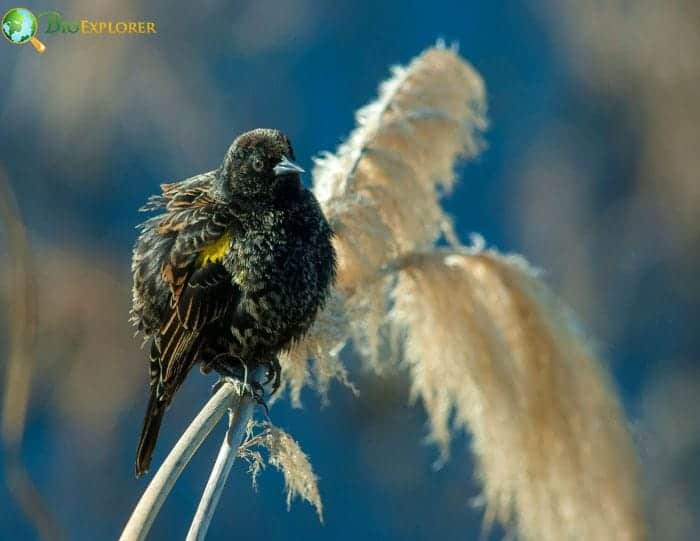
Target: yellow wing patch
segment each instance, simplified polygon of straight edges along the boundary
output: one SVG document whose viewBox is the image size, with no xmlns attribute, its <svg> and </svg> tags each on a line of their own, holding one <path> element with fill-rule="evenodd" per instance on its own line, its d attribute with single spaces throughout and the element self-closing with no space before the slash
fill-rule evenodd
<svg viewBox="0 0 700 541">
<path fill-rule="evenodd" d="M 217 263 L 222 261 L 230 245 L 232 236 L 230 231 L 225 233 L 216 241 L 205 247 L 199 254 L 196 261 L 197 266 L 203 266 L 212 263 Z"/>
</svg>

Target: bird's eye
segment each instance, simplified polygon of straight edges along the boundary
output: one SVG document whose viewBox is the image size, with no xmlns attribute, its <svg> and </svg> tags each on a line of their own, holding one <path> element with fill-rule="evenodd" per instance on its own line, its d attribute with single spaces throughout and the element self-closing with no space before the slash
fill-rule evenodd
<svg viewBox="0 0 700 541">
<path fill-rule="evenodd" d="M 261 158 L 259 157 L 254 157 L 252 161 L 252 165 L 253 169 L 257 172 L 261 172 L 264 166 L 264 164 Z"/>
</svg>

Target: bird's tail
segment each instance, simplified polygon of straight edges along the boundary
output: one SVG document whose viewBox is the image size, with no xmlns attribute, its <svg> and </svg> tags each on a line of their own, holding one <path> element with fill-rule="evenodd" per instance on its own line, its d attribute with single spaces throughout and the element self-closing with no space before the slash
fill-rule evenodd
<svg viewBox="0 0 700 541">
<path fill-rule="evenodd" d="M 144 419 L 136 456 L 135 472 L 137 477 L 147 473 L 150 467 L 152 456 L 156 443 L 162 420 L 164 414 L 167 406 L 166 402 L 158 399 L 156 387 L 151 391 L 151 394 Z"/>
</svg>

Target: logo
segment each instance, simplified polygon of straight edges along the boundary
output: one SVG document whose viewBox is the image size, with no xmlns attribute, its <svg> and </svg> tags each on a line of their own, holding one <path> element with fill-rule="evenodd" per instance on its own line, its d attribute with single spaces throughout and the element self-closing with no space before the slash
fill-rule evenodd
<svg viewBox="0 0 700 541">
<path fill-rule="evenodd" d="M 1 25 L 3 34 L 10 43 L 20 45 L 30 42 L 38 53 L 43 53 L 47 47 L 35 36 L 39 30 L 46 34 L 101 34 L 116 35 L 139 34 L 157 34 L 156 22 L 150 21 L 111 21 L 82 19 L 78 21 L 65 21 L 59 11 L 47 11 L 39 13 L 37 18 L 29 9 L 19 7 L 8 10 L 2 18 Z"/>
<path fill-rule="evenodd" d="M 2 33 L 9 42 L 16 45 L 21 45 L 30 42 L 34 47 L 38 53 L 43 53 L 46 49 L 45 45 L 35 37 L 38 29 L 38 21 L 34 14 L 29 10 L 25 8 L 13 8 L 6 12 L 1 21 Z"/>
</svg>

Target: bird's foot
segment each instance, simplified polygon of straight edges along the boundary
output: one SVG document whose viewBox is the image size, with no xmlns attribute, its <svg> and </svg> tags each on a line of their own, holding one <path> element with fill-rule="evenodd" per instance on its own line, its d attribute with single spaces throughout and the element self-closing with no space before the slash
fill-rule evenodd
<svg viewBox="0 0 700 541">
<path fill-rule="evenodd" d="M 212 393 L 216 393 L 223 383 L 227 382 L 238 385 L 247 383 L 247 368 L 243 362 L 238 358 L 227 354 L 219 354 L 212 359 L 206 362 L 201 364 L 200 368 L 203 373 L 207 374 L 213 370 L 220 374 L 220 379 L 214 385 L 212 389 Z"/>
<path fill-rule="evenodd" d="M 218 381 L 214 385 L 212 389 L 212 394 L 215 394 L 225 383 L 229 383 L 237 387 L 242 386 L 243 392 L 249 393 L 250 395 L 257 404 L 263 408 L 265 414 L 269 419 L 269 410 L 265 400 L 265 394 L 264 387 L 259 383 L 255 381 L 252 381 L 248 383 L 243 383 L 243 380 L 237 377 L 234 378 L 222 375 Z"/>
<path fill-rule="evenodd" d="M 224 355 L 223 354 L 216 357 L 206 364 L 205 368 L 208 372 L 214 369 L 221 377 L 215 384 L 211 392 L 216 393 L 223 383 L 227 382 L 237 385 L 243 385 L 258 405 L 262 406 L 265 411 L 265 415 L 269 417 L 269 411 L 265 399 L 265 386 L 271 381 L 269 368 L 266 377 L 266 381 L 262 384 L 250 377 L 250 373 L 247 364 L 237 357 L 228 354 Z M 275 381 L 279 381 L 279 376 L 277 375 Z M 273 386 L 273 393 L 277 387 Z"/>
<path fill-rule="evenodd" d="M 269 410 L 265 400 L 265 391 L 263 385 L 253 380 L 250 385 L 251 390 L 251 394 L 256 403 L 263 408 L 265 414 L 269 419 Z"/>
<path fill-rule="evenodd" d="M 202 372 L 207 373 L 211 372 L 213 370 L 220 374 L 223 377 L 240 380 L 244 382 L 247 380 L 247 367 L 243 361 L 238 357 L 228 354 L 220 354 L 205 363 L 200 364 Z"/>
<path fill-rule="evenodd" d="M 278 389 L 280 385 L 281 367 L 278 359 L 279 358 L 275 357 L 271 360 L 266 363 L 266 373 L 265 380 L 263 384 L 265 386 L 272 383 L 272 387 L 270 395 L 273 395 Z"/>
</svg>

